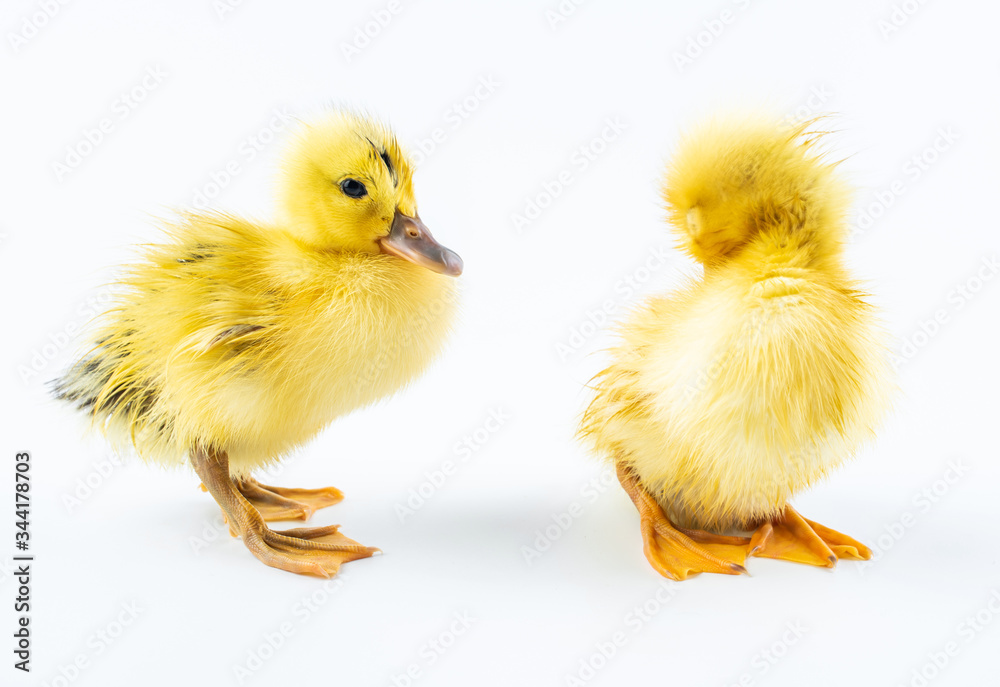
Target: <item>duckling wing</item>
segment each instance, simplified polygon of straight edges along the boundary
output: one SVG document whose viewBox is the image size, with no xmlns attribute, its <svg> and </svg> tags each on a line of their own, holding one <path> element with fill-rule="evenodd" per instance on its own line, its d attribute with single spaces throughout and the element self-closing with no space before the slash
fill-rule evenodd
<svg viewBox="0 0 1000 687">
<path fill-rule="evenodd" d="M 128 439 L 142 454 L 157 458 L 170 454 L 178 460 L 192 438 L 179 431 L 208 409 L 207 395 L 226 387 L 236 377 L 260 368 L 256 356 L 274 341 L 281 319 L 282 285 L 267 278 L 262 267 L 272 247 L 265 228 L 222 215 L 191 216 L 169 229 L 170 241 L 147 247 L 144 260 L 132 266 L 122 280 L 117 304 L 103 316 L 90 351 L 55 384 L 55 394 L 87 411 L 108 433 Z M 192 426 L 187 435 L 200 429 Z"/>
<path fill-rule="evenodd" d="M 186 338 L 179 346 L 177 350 L 190 350 L 197 354 L 207 354 L 213 352 L 237 352 L 263 340 L 262 332 L 267 328 L 260 324 L 241 323 L 230 325 L 211 325 L 197 330 Z"/>
<path fill-rule="evenodd" d="M 224 329 L 215 336 L 208 344 L 207 351 L 218 346 L 238 344 L 249 339 L 250 335 L 263 329 L 263 325 L 245 324 L 238 324 Z"/>
</svg>

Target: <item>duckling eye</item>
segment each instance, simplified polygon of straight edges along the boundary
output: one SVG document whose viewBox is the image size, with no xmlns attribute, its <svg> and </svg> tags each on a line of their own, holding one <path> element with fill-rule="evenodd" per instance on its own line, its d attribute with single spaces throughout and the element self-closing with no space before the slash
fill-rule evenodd
<svg viewBox="0 0 1000 687">
<path fill-rule="evenodd" d="M 367 189 L 363 183 L 354 179 L 349 178 L 340 183 L 340 187 L 344 194 L 353 198 L 360 198 L 367 195 Z"/>
</svg>

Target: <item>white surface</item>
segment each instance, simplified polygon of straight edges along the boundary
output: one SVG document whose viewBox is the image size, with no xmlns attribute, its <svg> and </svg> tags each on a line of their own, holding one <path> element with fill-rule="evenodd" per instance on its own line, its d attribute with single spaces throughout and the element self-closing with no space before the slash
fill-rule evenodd
<svg viewBox="0 0 1000 687">
<path fill-rule="evenodd" d="M 301 682 L 354 685 L 563 685 L 606 642 L 625 641 L 586 684 L 920 685 L 914 675 L 954 641 L 957 652 L 927 685 L 986 684 L 998 670 L 1000 583 L 997 555 L 997 345 L 1000 280 L 994 272 L 970 300 L 954 292 L 1000 251 L 996 218 L 988 212 L 998 189 L 997 6 L 986 2 L 904 3 L 914 14 L 886 38 L 878 23 L 893 16 L 893 2 L 584 3 L 553 29 L 545 15 L 559 3 L 400 2 L 398 14 L 348 63 L 340 47 L 388 3 L 244 2 L 220 19 L 213 2 L 69 2 L 16 52 L 9 38 L 45 3 L 17 0 L 4 11 L 1 257 L 5 288 L 3 450 L 9 505 L 14 451 L 33 454 L 33 673 L 25 677 L 10 667 L 15 583 L 5 572 L 0 583 L 3 685 L 286 685 Z M 41 385 L 71 359 L 62 334 L 85 322 L 113 266 L 129 258 L 133 244 L 157 237 L 150 218 L 189 204 L 233 160 L 241 169 L 212 205 L 252 216 L 270 213 L 276 141 L 248 161 L 240 146 L 269 125 L 275 107 L 304 117 L 330 102 L 350 103 L 387 116 L 410 147 L 443 129 L 415 179 L 422 215 L 437 237 L 465 258 L 463 318 L 446 355 L 412 388 L 380 406 L 337 423 L 284 465 L 278 484 L 342 487 L 348 499 L 314 517 L 386 553 L 348 566 L 329 584 L 267 568 L 217 528 L 217 509 L 189 472 L 166 473 L 137 464 L 96 472 L 111 457 L 100 440 L 83 440 L 73 414 L 47 400 Z M 603 472 L 572 440 L 585 382 L 600 367 L 605 335 L 589 335 L 566 360 L 557 351 L 607 300 L 615 316 L 637 298 L 623 280 L 639 279 L 642 293 L 667 290 L 695 267 L 673 251 L 649 279 L 641 267 L 658 246 L 670 247 L 658 202 L 657 178 L 683 126 L 733 103 L 768 103 L 780 112 L 836 111 L 834 146 L 858 191 L 859 210 L 900 179 L 905 190 L 849 248 L 848 261 L 869 284 L 897 340 L 911 340 L 939 309 L 949 318 L 901 368 L 903 394 L 880 439 L 851 465 L 795 501 L 802 513 L 884 549 L 870 566 L 844 561 L 835 572 L 752 559 L 749 577 L 702 576 L 667 588 L 642 557 L 636 514 L 619 487 L 585 487 Z M 112 132 L 60 183 L 52 165 L 106 116 Z M 448 459 L 459 469 L 402 525 L 395 507 Z M 519 234 L 512 218 L 565 169 L 574 180 Z M 522 550 L 576 501 L 579 516 L 530 566 Z M 726 9 L 728 21 L 691 64 L 679 69 L 673 56 Z M 610 117 L 628 127 L 583 171 L 575 151 L 599 135 Z M 508 418 L 465 463 L 454 451 L 497 408 Z M 284 625 L 290 634 L 242 684 L 235 669 Z M 118 98 L 157 66 L 165 76 L 124 119 Z M 959 136 L 917 177 L 905 166 L 950 127 Z M 464 120 L 452 110 L 484 80 L 498 83 Z M 109 646 L 95 633 L 116 628 L 123 603 L 142 610 Z M 76 508 L 65 501 L 88 475 L 97 488 Z M 0 554 L 12 554 L 13 514 L 8 506 Z M 448 636 L 456 613 L 475 618 L 461 636 Z M 19 371 L 38 353 L 44 369 L 25 381 Z M 80 654 L 89 663 L 72 679 L 57 679 Z M 978 613 L 991 622 L 971 634 L 965 619 Z M 438 656 L 428 643 L 438 638 L 452 645 Z M 965 473 L 947 484 L 952 460 Z M 421 675 L 409 683 L 401 676 L 414 664 Z"/>
</svg>

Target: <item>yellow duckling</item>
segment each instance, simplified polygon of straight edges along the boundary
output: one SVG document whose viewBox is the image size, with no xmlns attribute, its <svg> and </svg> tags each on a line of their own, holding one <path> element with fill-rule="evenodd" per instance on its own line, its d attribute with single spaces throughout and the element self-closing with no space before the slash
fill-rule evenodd
<svg viewBox="0 0 1000 687">
<path fill-rule="evenodd" d="M 337 489 L 286 489 L 259 484 L 250 474 L 314 436 L 333 419 L 392 394 L 424 370 L 441 349 L 452 322 L 455 301 L 454 278 L 462 272 L 462 259 L 436 242 L 418 216 L 412 183 L 412 164 L 388 128 L 352 113 L 336 112 L 302 128 L 287 155 L 282 182 L 284 218 L 267 226 L 220 214 L 189 214 L 169 229 L 170 241 L 149 248 L 143 262 L 132 267 L 123 281 L 126 296 L 106 315 L 93 348 L 56 385 L 56 395 L 84 409 L 115 443 L 132 445 L 142 458 L 167 464 L 190 463 L 223 511 L 233 531 L 262 562 L 279 569 L 327 577 L 344 562 L 372 555 L 377 549 L 362 546 L 330 527 L 272 531 L 264 521 L 308 518 L 314 510 L 342 500 Z"/>
<path fill-rule="evenodd" d="M 892 385 L 882 333 L 868 305 L 841 261 L 848 193 L 816 151 L 810 123 L 791 128 L 760 119 L 715 122 L 685 140 L 668 171 L 664 195 L 671 221 L 683 248 L 704 266 L 704 276 L 671 296 L 650 298 L 620 327 L 621 342 L 612 352 L 612 363 L 595 377 L 596 394 L 582 419 L 581 434 L 596 451 L 614 462 L 621 482 L 639 511 L 645 555 L 655 570 L 678 581 L 698 572 L 741 574 L 748 554 L 832 567 L 839 558 L 868 559 L 871 550 L 852 538 L 801 517 L 788 503 L 790 497 L 845 461 L 872 432 L 887 406 Z M 736 531 L 753 532 L 752 537 L 730 535 Z"/>
</svg>

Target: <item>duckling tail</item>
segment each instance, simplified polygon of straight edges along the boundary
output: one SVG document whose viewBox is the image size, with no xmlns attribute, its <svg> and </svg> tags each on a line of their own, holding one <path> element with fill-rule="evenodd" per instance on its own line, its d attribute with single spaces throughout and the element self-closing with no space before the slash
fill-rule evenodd
<svg viewBox="0 0 1000 687">
<path fill-rule="evenodd" d="M 93 424 L 123 447 L 130 439 L 133 444 L 137 429 L 148 425 L 158 397 L 157 389 L 139 377 L 128 363 L 126 355 L 107 345 L 99 345 L 75 364 L 62 376 L 49 383 L 51 393 L 58 400 L 68 402 L 91 418 Z"/>
<path fill-rule="evenodd" d="M 835 164 L 824 160 L 815 145 L 825 132 L 813 129 L 819 118 L 797 125 L 789 125 L 777 120 L 746 116 L 714 120 L 687 136 L 674 156 L 665 176 L 663 195 L 668 207 L 668 217 L 680 241 L 681 247 L 702 263 L 711 264 L 727 259 L 762 232 L 806 242 L 831 240 L 838 246 L 846 229 L 847 192 L 833 172 Z"/>
</svg>

